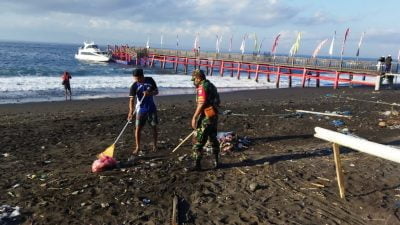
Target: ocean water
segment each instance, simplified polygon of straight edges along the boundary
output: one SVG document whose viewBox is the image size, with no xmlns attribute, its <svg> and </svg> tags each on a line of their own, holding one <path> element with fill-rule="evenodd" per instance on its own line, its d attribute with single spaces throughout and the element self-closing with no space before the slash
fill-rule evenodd
<svg viewBox="0 0 400 225">
<path fill-rule="evenodd" d="M 74 55 L 80 45 L 66 44 L 24 43 L 0 42 L 0 104 L 45 101 L 59 101 L 64 99 L 64 90 L 61 84 L 61 75 L 64 71 L 68 71 L 72 74 L 71 86 L 74 99 L 84 99 L 112 97 L 127 97 L 132 80 L 132 75 L 133 66 L 128 66 L 115 63 L 91 63 L 79 61 L 74 59 Z M 189 75 L 184 75 L 182 71 L 175 75 L 170 68 L 166 70 L 144 68 L 145 74 L 154 78 L 158 85 L 160 90 L 160 95 L 166 95 L 194 93 L 194 88 Z M 252 89 L 258 89 L 275 88 L 275 82 L 269 82 L 261 75 L 258 83 L 252 79 L 247 79 L 247 73 L 242 73 L 242 79 L 231 78 L 228 73 L 224 77 L 216 76 L 208 78 L 218 87 L 220 91 L 230 91 Z M 282 77 L 281 87 L 285 87 L 286 80 Z M 294 86 L 299 84 L 298 79 L 294 79 Z M 332 85 L 328 83 L 321 83 L 321 85 Z M 105 49 L 106 45 L 99 48 Z M 313 86 L 313 81 L 309 84 Z"/>
</svg>

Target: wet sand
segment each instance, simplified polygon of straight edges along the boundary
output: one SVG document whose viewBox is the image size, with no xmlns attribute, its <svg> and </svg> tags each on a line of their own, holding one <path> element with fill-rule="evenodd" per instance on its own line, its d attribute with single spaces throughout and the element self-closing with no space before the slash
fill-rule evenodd
<svg viewBox="0 0 400 225">
<path fill-rule="evenodd" d="M 145 128 L 143 139 L 145 155 L 133 163 L 126 163 L 134 144 L 132 126 L 116 145 L 116 159 L 121 161 L 121 168 L 96 174 L 90 173 L 91 165 L 96 155 L 110 145 L 125 123 L 128 106 L 128 99 L 109 99 L 0 105 L 0 204 L 20 206 L 23 217 L 19 222 L 23 224 L 169 224 L 171 216 L 173 195 L 179 196 L 178 215 L 180 224 L 392 224 L 400 224 L 399 213 L 400 188 L 399 164 L 347 149 L 341 148 L 346 190 L 346 200 L 341 200 L 338 191 L 331 144 L 313 137 L 315 126 L 337 130 L 331 123 L 335 118 L 305 114 L 301 117 L 264 115 L 286 114 L 295 109 L 321 111 L 351 111 L 353 119 L 342 119 L 346 124 L 338 129 L 347 128 L 353 133 L 369 140 L 396 145 L 400 144 L 400 130 L 377 126 L 380 119 L 390 125 L 396 125 L 400 120 L 400 116 L 384 116 L 379 113 L 389 110 L 400 110 L 400 107 L 350 100 L 346 97 L 371 101 L 399 102 L 398 91 L 387 90 L 376 92 L 369 88 L 343 88 L 336 90 L 329 88 L 283 89 L 247 91 L 221 94 L 222 109 L 249 116 L 219 116 L 219 131 L 233 131 L 242 136 L 247 136 L 254 141 L 249 149 L 222 156 L 223 168 L 211 171 L 209 156 L 203 160 L 204 172 L 188 172 L 184 169 L 190 162 L 189 157 L 178 158 L 191 153 L 191 146 L 188 142 L 174 154 L 170 153 L 177 143 L 192 131 L 189 126 L 195 103 L 193 95 L 157 97 L 160 123 L 159 151 L 155 153 L 149 152 L 151 136 L 149 127 Z M 250 186 L 256 187 L 253 191 Z"/>
</svg>

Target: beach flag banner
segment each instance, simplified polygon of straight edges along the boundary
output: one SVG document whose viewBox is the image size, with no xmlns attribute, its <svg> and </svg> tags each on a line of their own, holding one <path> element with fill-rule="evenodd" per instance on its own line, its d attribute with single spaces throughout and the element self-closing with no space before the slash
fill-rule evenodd
<svg viewBox="0 0 400 225">
<path fill-rule="evenodd" d="M 290 50 L 290 56 L 293 56 L 297 54 L 300 44 L 301 38 L 301 32 L 298 33 L 295 43 L 292 46 Z"/>
<path fill-rule="evenodd" d="M 178 49 L 179 43 L 179 37 L 177 33 L 176 38 L 176 46 Z"/>
<path fill-rule="evenodd" d="M 365 32 L 363 32 L 361 36 L 358 44 L 358 48 L 356 54 L 357 57 L 359 57 L 360 52 L 360 48 L 362 44 L 363 39 L 365 34 Z"/>
<path fill-rule="evenodd" d="M 398 62 L 400 62 L 400 50 L 399 48 L 397 59 Z"/>
<path fill-rule="evenodd" d="M 242 42 L 240 48 L 242 54 L 244 54 L 245 50 L 245 46 L 246 38 L 247 35 L 245 34 L 243 37 Z"/>
<path fill-rule="evenodd" d="M 323 46 L 328 40 L 329 39 L 324 39 L 326 40 L 321 41 L 316 48 L 313 53 L 312 57 L 315 58 L 316 58 L 316 57 Z"/>
<path fill-rule="evenodd" d="M 230 40 L 229 48 L 229 52 L 231 52 L 232 48 L 233 35 L 231 35 Z"/>
<path fill-rule="evenodd" d="M 216 35 L 216 52 L 219 53 L 220 51 L 220 46 L 222 38 L 222 36 L 220 36 Z"/>
<path fill-rule="evenodd" d="M 258 38 L 256 33 L 254 33 L 254 52 L 257 52 L 258 48 Z"/>
<path fill-rule="evenodd" d="M 149 36 L 147 39 L 146 46 L 147 50 L 150 46 L 149 45 L 149 38 L 150 40 Z"/>
<path fill-rule="evenodd" d="M 275 39 L 273 44 L 271 52 L 274 56 L 275 58 L 276 51 L 276 47 L 277 49 L 279 39 L 281 35 L 282 34 L 278 34 Z"/>
<path fill-rule="evenodd" d="M 265 38 L 263 38 L 260 43 L 259 47 L 258 48 L 258 52 L 257 50 L 258 54 L 260 54 L 263 42 L 264 42 Z"/>
<path fill-rule="evenodd" d="M 194 43 L 194 49 L 198 49 L 199 45 L 199 34 L 196 34 L 195 40 Z"/>
<path fill-rule="evenodd" d="M 344 49 L 347 38 L 350 30 L 349 29 L 348 27 L 345 33 L 345 36 L 343 40 L 341 54 L 341 60 L 342 58 L 344 53 Z"/>
<path fill-rule="evenodd" d="M 162 49 L 163 47 L 163 33 L 161 33 L 160 43 L 161 47 Z"/>
<path fill-rule="evenodd" d="M 336 31 L 334 31 L 334 35 L 333 35 L 329 50 L 329 55 L 332 56 L 333 55 L 333 51 L 336 34 Z"/>
</svg>

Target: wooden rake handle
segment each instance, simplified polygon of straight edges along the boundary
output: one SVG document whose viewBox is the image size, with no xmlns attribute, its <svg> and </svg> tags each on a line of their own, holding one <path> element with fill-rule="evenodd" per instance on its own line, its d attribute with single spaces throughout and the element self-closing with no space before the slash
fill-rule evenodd
<svg viewBox="0 0 400 225">
<path fill-rule="evenodd" d="M 174 152 L 183 144 L 194 134 L 195 134 L 195 130 L 193 131 L 182 141 L 174 148 L 172 152 Z"/>
</svg>

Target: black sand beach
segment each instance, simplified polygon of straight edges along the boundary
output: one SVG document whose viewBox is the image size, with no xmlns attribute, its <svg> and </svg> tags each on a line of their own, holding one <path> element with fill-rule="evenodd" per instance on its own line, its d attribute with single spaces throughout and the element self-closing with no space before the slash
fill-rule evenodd
<svg viewBox="0 0 400 225">
<path fill-rule="evenodd" d="M 91 173 L 91 165 L 96 155 L 110 145 L 125 123 L 128 109 L 128 99 L 106 99 L 64 102 L 51 102 L 8 105 L 0 105 L 0 203 L 21 207 L 22 218 L 15 224 L 170 224 L 172 200 L 175 193 L 179 198 L 179 224 L 400 224 L 400 191 L 399 164 L 347 149 L 341 148 L 346 190 L 346 200 L 341 200 L 338 191 L 331 144 L 313 137 L 315 126 L 334 130 L 348 128 L 350 132 L 369 140 L 387 144 L 400 145 L 400 129 L 390 129 L 400 124 L 400 117 L 381 115 L 386 111 L 400 111 L 400 107 L 373 103 L 379 101 L 399 103 L 399 91 L 392 90 L 374 91 L 370 88 L 343 88 L 336 90 L 329 88 L 283 89 L 248 91 L 221 94 L 222 109 L 249 116 L 232 116 L 221 115 L 219 119 L 219 131 L 235 131 L 239 136 L 248 136 L 253 142 L 249 149 L 222 156 L 223 168 L 216 170 L 209 169 L 208 157 L 204 161 L 204 172 L 187 172 L 183 169 L 190 162 L 186 159 L 178 160 L 180 156 L 191 154 L 191 144 L 187 143 L 173 155 L 171 151 L 179 141 L 192 131 L 189 125 L 195 105 L 193 95 L 157 97 L 160 125 L 159 152 L 149 152 L 150 129 L 145 128 L 144 139 L 146 155 L 140 158 L 133 164 L 126 163 L 133 146 L 133 127 L 121 138 L 116 148 L 116 159 L 122 162 L 121 168 L 96 174 Z M 264 115 L 285 114 L 296 109 L 319 111 L 351 111 L 353 119 L 342 119 L 346 124 L 338 129 L 330 123 L 337 118 L 305 114 L 300 117 L 292 116 L 268 116 Z M 366 102 L 347 99 L 349 98 L 372 101 Z M 383 120 L 387 126 L 378 126 Z M 151 200 L 147 205 L 143 199 Z"/>
</svg>

